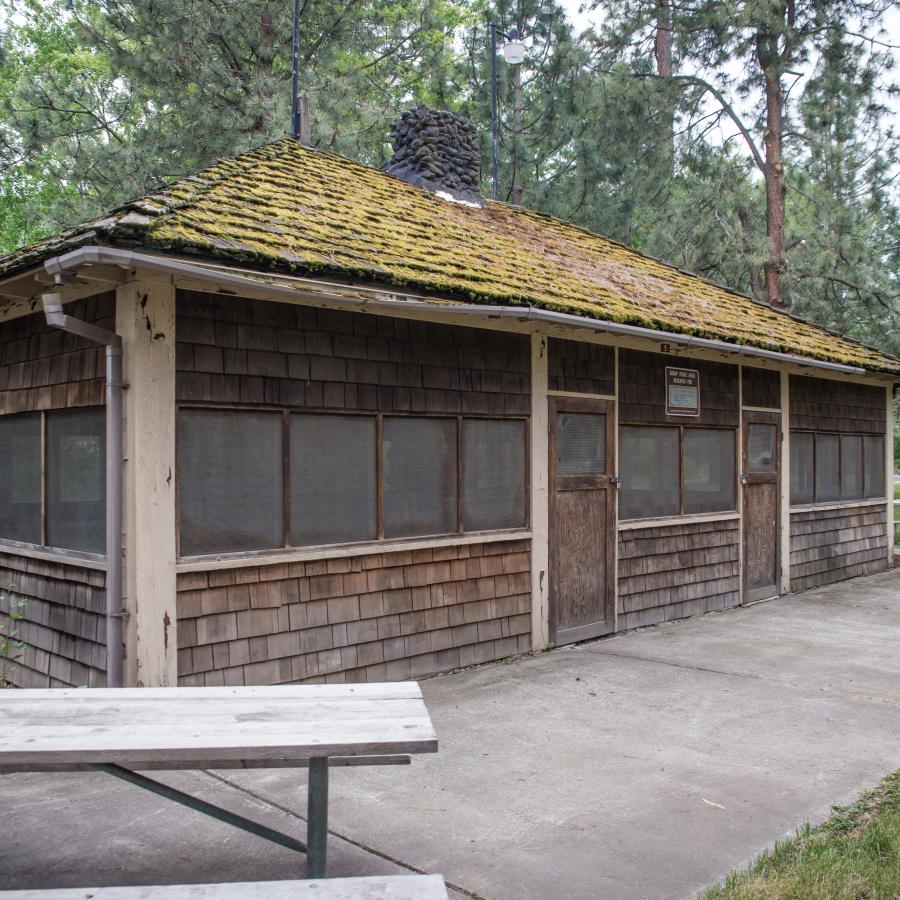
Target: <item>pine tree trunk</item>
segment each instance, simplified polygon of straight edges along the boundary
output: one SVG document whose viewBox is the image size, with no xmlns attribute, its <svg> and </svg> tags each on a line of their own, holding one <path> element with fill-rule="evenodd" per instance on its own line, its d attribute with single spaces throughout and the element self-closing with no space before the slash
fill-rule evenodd
<svg viewBox="0 0 900 900">
<path fill-rule="evenodd" d="M 522 198 L 522 190 L 520 178 L 520 143 L 521 117 L 521 82 L 520 65 L 514 65 L 513 70 L 514 96 L 513 141 L 513 159 L 512 184 L 510 192 L 510 203 L 515 206 L 521 206 Z"/>
<path fill-rule="evenodd" d="M 662 113 L 661 141 L 667 164 L 667 171 L 671 175 L 674 165 L 674 111 L 670 96 L 671 86 L 670 79 L 673 71 L 672 62 L 672 17 L 671 0 L 656 0 L 656 26 L 654 52 L 657 75 L 664 80 L 663 85 L 665 95 Z"/>
<path fill-rule="evenodd" d="M 782 137 L 783 95 L 780 76 L 766 75 L 766 128 L 764 138 L 766 157 L 767 232 L 769 251 L 769 258 L 765 267 L 766 293 L 769 304 L 782 309 L 785 305 L 783 293 L 782 275 L 786 267 L 785 252 L 785 184 L 782 154 Z"/>
</svg>

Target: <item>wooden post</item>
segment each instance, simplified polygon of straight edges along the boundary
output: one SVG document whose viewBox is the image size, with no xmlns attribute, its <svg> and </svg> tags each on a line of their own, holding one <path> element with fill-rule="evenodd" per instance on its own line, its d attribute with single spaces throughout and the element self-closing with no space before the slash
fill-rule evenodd
<svg viewBox="0 0 900 900">
<path fill-rule="evenodd" d="M 532 543 L 531 568 L 532 646 L 535 651 L 545 648 L 549 640 L 549 613 L 548 590 L 549 562 L 549 497 L 548 488 L 549 466 L 548 379 L 547 339 L 544 334 L 535 333 L 531 335 L 532 381 L 531 408 L 531 518 Z"/>
<path fill-rule="evenodd" d="M 781 386 L 782 444 L 780 496 L 781 538 L 781 595 L 789 593 L 791 589 L 790 578 L 790 523 L 790 488 L 791 482 L 790 453 L 790 375 L 787 371 L 782 370 L 780 374 Z"/>
<path fill-rule="evenodd" d="M 885 460 L 886 473 L 885 482 L 887 505 L 887 533 L 888 537 L 887 546 L 888 568 L 893 567 L 894 555 L 895 510 L 894 499 L 894 448 L 893 385 L 889 384 L 886 388 L 886 407 Z"/>
<path fill-rule="evenodd" d="M 123 342 L 125 392 L 124 403 L 124 530 L 125 534 L 124 603 L 127 614 L 125 629 L 125 684 L 129 686 L 173 686 L 177 685 L 175 490 L 175 290 L 170 278 L 159 276 L 126 282 L 117 289 L 116 325 Z"/>
</svg>

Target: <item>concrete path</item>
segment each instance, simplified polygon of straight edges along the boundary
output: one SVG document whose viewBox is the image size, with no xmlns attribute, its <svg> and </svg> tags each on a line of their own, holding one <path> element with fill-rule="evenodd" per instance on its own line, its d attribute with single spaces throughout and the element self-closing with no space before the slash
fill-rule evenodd
<svg viewBox="0 0 900 900">
<path fill-rule="evenodd" d="M 846 802 L 900 764 L 900 572 L 896 571 L 758 605 L 426 681 L 422 684 L 442 743 L 437 756 L 417 758 L 409 768 L 338 770 L 332 775 L 331 875 L 374 874 L 416 870 L 441 873 L 463 895 L 499 900 L 690 897 L 804 822 L 825 817 L 831 804 Z M 303 872 L 302 858 L 99 775 L 0 776 L 0 887 L 21 887 L 287 878 Z M 295 775 L 276 771 L 169 775 L 166 780 L 302 837 L 305 792 Z"/>
</svg>

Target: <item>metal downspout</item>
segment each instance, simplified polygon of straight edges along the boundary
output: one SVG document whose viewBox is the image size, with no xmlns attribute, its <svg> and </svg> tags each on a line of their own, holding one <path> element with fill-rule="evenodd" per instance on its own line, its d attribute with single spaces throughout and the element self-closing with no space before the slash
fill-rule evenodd
<svg viewBox="0 0 900 900">
<path fill-rule="evenodd" d="M 106 451 L 106 618 L 107 686 L 120 688 L 123 684 L 123 620 L 125 613 L 123 602 L 123 538 L 122 515 L 123 417 L 123 354 L 121 337 L 116 333 L 72 317 L 63 312 L 61 297 L 58 293 L 41 294 L 46 323 L 50 326 L 104 346 L 106 353 L 106 405 L 105 409 Z"/>
</svg>

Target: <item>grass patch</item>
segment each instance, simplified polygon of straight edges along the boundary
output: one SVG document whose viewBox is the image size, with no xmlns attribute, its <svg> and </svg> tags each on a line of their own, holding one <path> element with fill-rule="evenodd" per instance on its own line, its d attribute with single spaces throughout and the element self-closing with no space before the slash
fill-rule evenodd
<svg viewBox="0 0 900 900">
<path fill-rule="evenodd" d="M 833 808 L 833 816 L 817 829 L 805 825 L 794 838 L 778 842 L 772 850 L 764 853 L 745 870 L 732 873 L 723 884 L 707 891 L 703 900 L 896 900 L 900 895 L 900 770 L 885 778 L 878 788 L 865 794 L 853 805 Z"/>
</svg>

